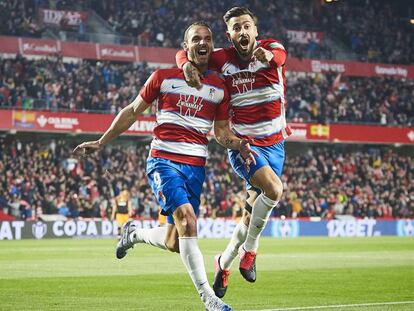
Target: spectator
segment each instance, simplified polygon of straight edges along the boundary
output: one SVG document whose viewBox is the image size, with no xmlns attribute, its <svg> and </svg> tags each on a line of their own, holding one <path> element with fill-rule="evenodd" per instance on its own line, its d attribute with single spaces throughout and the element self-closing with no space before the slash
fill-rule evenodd
<svg viewBox="0 0 414 311">
<path fill-rule="evenodd" d="M 136 217 L 158 218 L 158 207 L 152 195 L 144 174 L 145 162 L 148 152 L 148 145 L 142 144 L 123 146 L 108 146 L 98 154 L 83 159 L 73 159 L 67 142 L 57 140 L 53 145 L 49 142 L 25 142 L 0 140 L 0 208 L 5 212 L 21 219 L 31 219 L 40 217 L 44 214 L 58 213 L 67 217 L 98 217 L 109 218 L 111 214 L 110 200 L 119 192 L 124 184 L 131 192 L 131 203 Z M 351 148 L 343 146 L 308 146 L 297 144 L 286 160 L 283 178 L 285 193 L 274 216 L 284 215 L 288 217 L 306 217 L 317 216 L 328 219 L 344 214 L 359 217 L 414 217 L 414 211 L 414 162 L 409 153 L 400 153 L 390 147 L 365 147 Z M 245 197 L 244 184 L 229 165 L 226 153 L 222 148 L 212 143 L 206 171 L 206 178 L 200 205 L 200 217 L 240 217 Z"/>
</svg>

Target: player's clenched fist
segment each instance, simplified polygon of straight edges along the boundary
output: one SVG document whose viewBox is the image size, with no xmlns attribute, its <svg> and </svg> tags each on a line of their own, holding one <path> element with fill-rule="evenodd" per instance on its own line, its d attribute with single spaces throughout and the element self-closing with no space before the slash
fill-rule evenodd
<svg viewBox="0 0 414 311">
<path fill-rule="evenodd" d="M 259 47 L 253 51 L 253 56 L 259 61 L 263 63 L 267 63 L 271 61 L 273 57 L 274 56 L 272 52 L 268 50 L 261 47 Z"/>
</svg>

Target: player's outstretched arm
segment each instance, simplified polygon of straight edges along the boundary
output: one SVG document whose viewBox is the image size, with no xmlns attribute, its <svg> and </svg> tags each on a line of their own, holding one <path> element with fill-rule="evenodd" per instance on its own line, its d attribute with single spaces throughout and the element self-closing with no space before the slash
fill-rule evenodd
<svg viewBox="0 0 414 311">
<path fill-rule="evenodd" d="M 141 96 L 142 95 L 138 95 L 134 101 L 120 111 L 115 118 L 110 126 L 107 130 L 102 136 L 99 140 L 93 141 L 84 142 L 76 147 L 73 152 L 76 154 L 89 154 L 94 152 L 100 149 L 104 145 L 113 139 L 116 138 L 124 132 L 129 129 L 136 120 L 138 115 L 145 111 L 150 105 L 150 103 L 145 102 Z"/>
<path fill-rule="evenodd" d="M 229 149 L 238 150 L 245 161 L 247 166 L 251 164 L 251 163 L 256 164 L 255 156 L 257 156 L 257 153 L 251 149 L 248 139 L 241 139 L 235 135 L 231 130 L 228 120 L 216 120 L 214 123 L 214 131 L 215 137 L 218 143 L 224 147 Z"/>
<path fill-rule="evenodd" d="M 256 48 L 253 52 L 253 56 L 259 61 L 263 63 L 268 63 L 274 58 L 274 54 L 270 51 L 263 48 L 264 47 L 258 47 L 260 48 Z"/>
<path fill-rule="evenodd" d="M 270 64 L 268 63 L 273 63 L 278 67 L 282 67 L 285 63 L 287 58 L 287 54 L 285 49 L 284 48 L 280 43 L 276 42 L 271 42 L 267 48 L 260 47 L 254 50 L 253 53 L 253 57 L 260 62 Z"/>
</svg>

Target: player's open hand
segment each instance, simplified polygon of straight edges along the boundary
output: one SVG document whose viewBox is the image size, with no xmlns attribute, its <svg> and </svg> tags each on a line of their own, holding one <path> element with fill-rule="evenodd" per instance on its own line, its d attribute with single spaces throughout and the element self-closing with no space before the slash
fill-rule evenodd
<svg viewBox="0 0 414 311">
<path fill-rule="evenodd" d="M 87 141 L 89 142 L 84 142 L 78 145 L 73 151 L 74 154 L 77 155 L 87 155 L 99 150 L 100 149 L 102 145 L 98 142 L 100 141 Z"/>
<path fill-rule="evenodd" d="M 248 167 L 252 164 L 256 164 L 255 156 L 258 156 L 258 154 L 250 148 L 249 140 L 245 139 L 242 139 L 240 143 L 240 147 L 239 151 L 241 155 L 245 161 L 246 168 L 250 168 Z"/>
<path fill-rule="evenodd" d="M 274 54 L 270 51 L 261 47 L 259 47 L 253 51 L 253 55 L 255 59 L 263 63 L 269 63 L 273 58 Z"/>
<path fill-rule="evenodd" d="M 190 87 L 194 87 L 198 89 L 202 88 L 201 80 L 203 76 L 202 75 L 194 65 L 189 62 L 187 62 L 183 67 L 183 72 L 187 83 Z"/>
</svg>

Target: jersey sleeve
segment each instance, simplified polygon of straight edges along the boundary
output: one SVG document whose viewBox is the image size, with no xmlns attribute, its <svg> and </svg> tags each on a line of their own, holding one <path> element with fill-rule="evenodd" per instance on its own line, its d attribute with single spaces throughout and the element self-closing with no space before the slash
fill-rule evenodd
<svg viewBox="0 0 414 311">
<path fill-rule="evenodd" d="M 220 49 L 213 51 L 211 54 L 209 62 L 209 69 L 219 72 L 221 72 L 221 70 L 223 66 L 226 62 L 227 58 L 227 54 L 226 49 Z"/>
<path fill-rule="evenodd" d="M 275 40 L 270 40 L 264 47 L 272 52 L 274 56 L 271 62 L 272 63 L 273 62 L 277 66 L 279 67 L 284 65 L 286 61 L 287 57 L 287 53 L 283 45 L 279 42 Z"/>
<path fill-rule="evenodd" d="M 187 55 L 186 51 L 181 49 L 176 54 L 176 63 L 178 68 L 182 69 L 182 66 L 189 61 L 187 57 Z"/>
<path fill-rule="evenodd" d="M 157 69 L 148 79 L 142 88 L 139 93 L 144 100 L 144 101 L 148 103 L 152 103 L 155 99 L 157 99 L 160 93 L 160 88 L 162 80 L 161 81 L 160 73 Z"/>
<path fill-rule="evenodd" d="M 227 120 L 229 119 L 230 101 L 230 97 L 227 89 L 225 86 L 224 91 L 223 100 L 220 102 L 216 109 L 215 120 L 219 121 L 222 120 Z"/>
<path fill-rule="evenodd" d="M 225 49 L 219 49 L 214 51 L 213 51 L 210 56 L 209 62 L 208 69 L 213 70 L 221 73 L 221 69 L 224 64 L 226 60 L 226 53 Z M 184 50 L 179 50 L 176 54 L 176 63 L 179 68 L 182 68 L 183 65 L 189 61 L 188 57 L 187 56 L 187 52 Z"/>
</svg>

